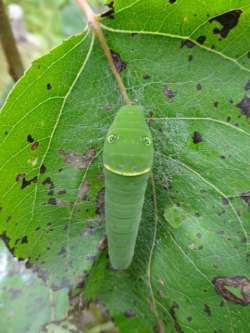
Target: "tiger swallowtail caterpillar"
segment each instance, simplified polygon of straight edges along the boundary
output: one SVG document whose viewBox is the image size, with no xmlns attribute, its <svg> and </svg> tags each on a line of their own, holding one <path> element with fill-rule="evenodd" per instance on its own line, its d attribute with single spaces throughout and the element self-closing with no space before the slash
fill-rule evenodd
<svg viewBox="0 0 250 333">
<path fill-rule="evenodd" d="M 145 120 L 144 113 L 140 107 L 133 105 L 127 105 L 121 107 L 118 111 L 112 124 L 109 129 L 105 140 L 104 147 L 103 157 L 105 180 L 105 219 L 109 256 L 111 264 L 114 269 L 120 270 L 128 268 L 132 261 L 141 218 L 148 178 L 153 162 L 153 145 L 152 136 Z"/>
</svg>

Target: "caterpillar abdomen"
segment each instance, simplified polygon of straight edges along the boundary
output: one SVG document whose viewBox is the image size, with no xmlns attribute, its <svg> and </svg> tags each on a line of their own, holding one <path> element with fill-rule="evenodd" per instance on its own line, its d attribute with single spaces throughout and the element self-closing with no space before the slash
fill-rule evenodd
<svg viewBox="0 0 250 333">
<path fill-rule="evenodd" d="M 109 255 L 112 265 L 116 269 L 126 269 L 130 264 L 133 258 L 136 241 L 144 202 L 144 197 L 147 184 L 148 174 L 130 177 L 123 176 L 112 173 L 111 171 L 105 170 L 106 189 L 105 194 L 106 229 L 108 239 Z"/>
<path fill-rule="evenodd" d="M 151 134 L 145 121 L 143 109 L 130 104 L 122 107 L 117 113 L 115 118 L 107 134 L 104 145 L 104 152 L 103 156 L 105 179 L 105 215 L 106 229 L 108 240 L 109 255 L 112 266 L 116 269 L 127 269 L 133 258 L 137 235 L 141 218 L 148 176 L 152 166 L 153 158 L 153 147 Z"/>
</svg>

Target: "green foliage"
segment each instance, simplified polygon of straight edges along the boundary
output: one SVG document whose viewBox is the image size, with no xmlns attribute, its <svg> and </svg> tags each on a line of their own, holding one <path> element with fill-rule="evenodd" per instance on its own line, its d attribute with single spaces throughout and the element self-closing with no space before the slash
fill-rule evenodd
<svg viewBox="0 0 250 333">
<path fill-rule="evenodd" d="M 8 252 L 4 247 L 1 241 L 0 246 L 1 253 L 0 258 L 0 292 L 1 296 L 0 307 L 0 318 L 1 332 L 8 333 L 30 333 L 39 332 L 41 326 L 52 320 L 58 320 L 67 313 L 68 307 L 67 291 L 65 290 L 53 291 L 29 269 L 26 269 L 24 263 L 17 262 Z"/>
<path fill-rule="evenodd" d="M 84 289 L 84 299 L 97 299 L 104 304 L 121 332 L 150 332 L 164 324 L 167 332 L 250 332 L 249 298 L 249 219 L 250 165 L 249 142 L 250 97 L 249 93 L 250 47 L 248 18 L 250 11 L 247 0 L 210 2 L 153 0 L 116 0 L 113 16 L 102 21 L 105 35 L 132 100 L 143 107 L 149 122 L 155 145 L 154 176 L 156 186 L 157 212 L 152 204 L 152 185 L 148 188 L 134 261 L 129 271 L 117 272 L 111 270 L 105 253 L 99 242 L 103 234 L 103 183 L 101 154 L 105 135 L 117 110 L 122 102 L 116 84 L 98 43 L 94 42 L 90 33 L 73 37 L 47 55 L 34 62 L 31 68 L 16 86 L 0 114 L 0 229 L 13 253 L 20 258 L 27 258 L 31 265 L 39 269 L 53 288 L 72 287 L 88 273 Z M 180 227 L 174 228 L 165 220 L 168 210 L 173 213 L 176 209 L 170 207 L 179 207 L 184 220 Z M 224 285 L 229 286 L 226 294 Z"/>
</svg>

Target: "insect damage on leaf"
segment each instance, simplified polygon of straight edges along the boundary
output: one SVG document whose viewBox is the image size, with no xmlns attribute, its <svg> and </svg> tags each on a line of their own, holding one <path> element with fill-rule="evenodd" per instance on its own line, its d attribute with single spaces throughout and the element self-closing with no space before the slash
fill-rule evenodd
<svg viewBox="0 0 250 333">
<path fill-rule="evenodd" d="M 38 141 L 34 142 L 31 146 L 31 150 L 33 150 L 33 151 L 37 149 L 39 146 L 39 142 Z"/>
<path fill-rule="evenodd" d="M 36 150 L 38 148 L 39 144 L 39 142 L 34 139 L 31 134 L 28 134 L 27 136 L 27 140 L 30 144 L 31 142 L 31 150 Z"/>
<path fill-rule="evenodd" d="M 50 89 L 51 91 L 52 87 L 51 83 L 47 83 L 47 84 L 46 86 L 49 91 Z"/>
<path fill-rule="evenodd" d="M 42 164 L 39 170 L 40 174 L 44 174 L 45 173 L 47 169 L 45 165 L 43 164 Z"/>
<path fill-rule="evenodd" d="M 126 69 L 127 65 L 127 63 L 121 59 L 121 58 L 120 54 L 116 52 L 113 50 L 111 50 L 111 53 L 114 64 L 118 72 L 120 73 L 124 70 Z"/>
<path fill-rule="evenodd" d="M 28 243 L 28 238 L 26 234 L 20 241 L 21 244 L 25 244 Z"/>
<path fill-rule="evenodd" d="M 250 190 L 249 192 L 245 192 L 241 193 L 240 197 L 248 206 L 250 210 Z"/>
<path fill-rule="evenodd" d="M 89 191 L 89 185 L 88 180 L 85 179 L 81 185 L 78 193 L 78 199 L 82 200 L 86 200 L 88 191 Z"/>
<path fill-rule="evenodd" d="M 212 313 L 210 308 L 208 304 L 204 304 L 204 311 L 210 318 L 212 315 Z"/>
<path fill-rule="evenodd" d="M 213 29 L 214 34 L 219 34 L 222 38 L 226 38 L 230 31 L 232 29 L 237 25 L 242 12 L 241 10 L 234 10 L 230 11 L 221 15 L 212 18 L 208 21 L 211 23 L 214 21 L 215 21 L 219 22 L 222 26 L 222 28 L 221 29 L 217 28 L 217 27 Z"/>
<path fill-rule="evenodd" d="M 34 139 L 30 133 L 27 137 L 27 141 L 30 143 L 33 143 L 34 141 Z"/>
<path fill-rule="evenodd" d="M 200 144 L 198 143 L 202 142 L 202 135 L 199 133 L 201 132 L 195 131 L 192 136 L 193 142 L 195 144 Z"/>
<path fill-rule="evenodd" d="M 176 96 L 176 91 L 173 91 L 169 89 L 167 84 L 166 83 L 163 87 L 163 92 L 164 96 L 168 97 L 170 99 Z"/>
<path fill-rule="evenodd" d="M 250 90 L 250 80 L 248 80 L 244 88 L 246 91 L 249 90 Z"/>
<path fill-rule="evenodd" d="M 63 149 L 59 150 L 59 154 L 64 157 L 64 163 L 67 164 L 68 164 L 80 169 L 84 169 L 88 168 L 96 154 L 96 150 L 92 148 L 90 148 L 83 154 L 76 153 L 72 152 L 65 152 Z"/>
<path fill-rule="evenodd" d="M 171 306 L 169 311 L 174 321 L 174 325 L 177 332 L 180 333 L 184 333 L 184 332 L 178 321 L 178 318 L 176 313 L 179 308 L 179 306 L 175 301 L 172 306 Z"/>
<path fill-rule="evenodd" d="M 242 100 L 235 106 L 240 109 L 242 114 L 248 118 L 250 117 L 250 98 L 246 96 L 244 96 Z"/>
<path fill-rule="evenodd" d="M 96 213 L 99 215 L 104 215 L 104 199 L 105 189 L 104 187 L 97 193 L 96 200 Z"/>
<path fill-rule="evenodd" d="M 42 181 L 42 185 L 44 185 L 48 187 L 49 191 L 48 190 L 48 195 L 52 195 L 54 194 L 54 190 L 55 186 L 52 180 L 51 181 L 51 177 L 47 177 L 46 179 Z"/>
<path fill-rule="evenodd" d="M 114 1 L 111 1 L 105 5 L 110 8 L 105 12 L 101 14 L 101 17 L 106 17 L 110 19 L 114 19 L 115 10 L 114 9 Z"/>
<path fill-rule="evenodd" d="M 181 48 L 185 47 L 190 48 L 191 48 L 195 47 L 195 43 L 188 39 L 184 40 L 181 42 Z"/>
<path fill-rule="evenodd" d="M 215 277 L 212 281 L 216 290 L 218 294 L 222 296 L 225 300 L 230 301 L 236 304 L 242 305 L 246 305 L 250 304 L 250 281 L 248 278 L 239 276 L 235 276 L 233 277 Z"/>
<path fill-rule="evenodd" d="M 204 43 L 206 39 L 206 37 L 204 36 L 200 36 L 197 38 L 197 42 L 200 44 L 204 44 Z"/>
<path fill-rule="evenodd" d="M 16 176 L 16 180 L 19 181 L 21 180 L 21 189 L 23 189 L 32 184 L 33 183 L 37 183 L 38 177 L 36 176 L 28 180 L 29 179 L 25 179 L 25 174 L 20 174 Z M 23 175 L 24 175 L 23 177 L 22 175 Z"/>
</svg>

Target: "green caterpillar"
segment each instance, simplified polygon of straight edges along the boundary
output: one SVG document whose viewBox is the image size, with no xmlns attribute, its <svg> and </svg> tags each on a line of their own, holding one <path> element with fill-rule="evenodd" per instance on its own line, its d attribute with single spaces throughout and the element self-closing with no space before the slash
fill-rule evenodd
<svg viewBox="0 0 250 333">
<path fill-rule="evenodd" d="M 108 241 L 108 248 L 111 264 L 114 269 L 125 269 L 129 267 L 133 258 L 136 240 L 140 223 L 148 177 L 153 163 L 153 145 L 151 133 L 145 121 L 143 110 L 137 106 L 133 105 L 127 105 L 119 109 L 105 139 L 103 158 L 105 178 L 105 210 L 106 230 Z"/>
</svg>

